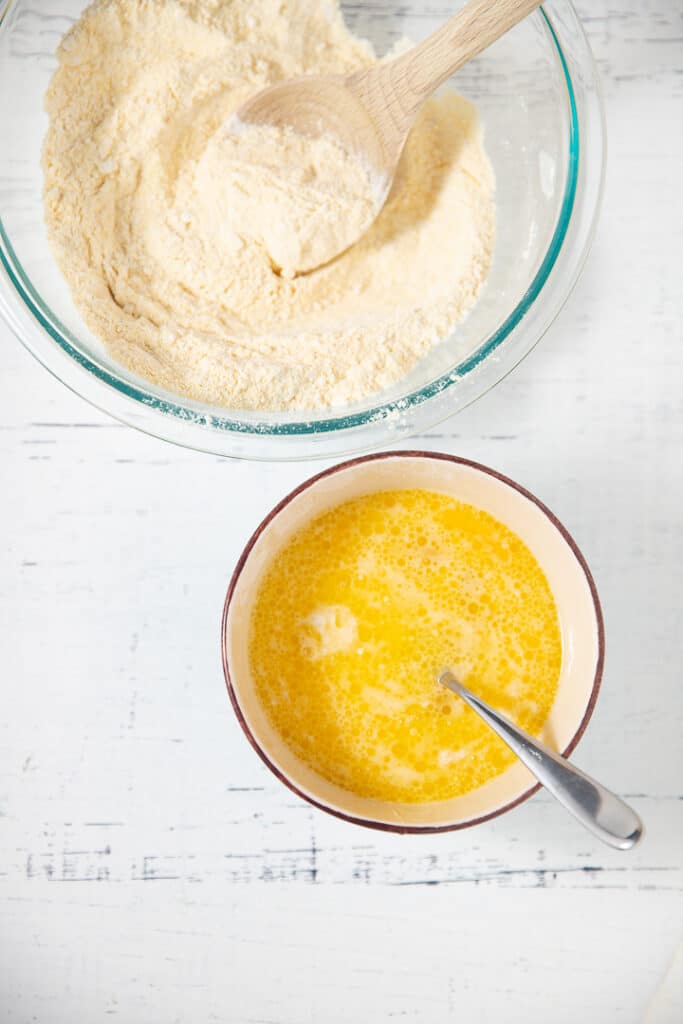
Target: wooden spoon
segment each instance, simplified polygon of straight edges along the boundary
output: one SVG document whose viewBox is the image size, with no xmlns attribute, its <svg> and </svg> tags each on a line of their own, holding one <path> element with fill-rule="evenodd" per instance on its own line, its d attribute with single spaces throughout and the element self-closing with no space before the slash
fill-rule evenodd
<svg viewBox="0 0 683 1024">
<path fill-rule="evenodd" d="M 346 152 L 361 161 L 371 175 L 377 215 L 386 201 L 405 142 L 421 105 L 445 80 L 539 6 L 541 0 L 471 0 L 455 16 L 418 46 L 392 61 L 378 64 L 346 76 L 310 76 L 284 81 L 255 94 L 236 113 L 242 123 L 289 128 L 300 134 L 313 137 L 328 135 L 335 138 Z M 358 239 L 344 237 L 344 249 Z"/>
</svg>

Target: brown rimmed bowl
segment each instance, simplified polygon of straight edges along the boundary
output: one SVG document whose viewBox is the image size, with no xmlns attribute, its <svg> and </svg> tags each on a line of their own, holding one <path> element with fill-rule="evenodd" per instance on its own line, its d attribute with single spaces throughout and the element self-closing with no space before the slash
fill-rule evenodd
<svg viewBox="0 0 683 1024">
<path fill-rule="evenodd" d="M 571 753 L 586 728 L 597 699 L 604 660 L 604 627 L 597 591 L 586 562 L 566 529 L 538 499 L 513 481 L 480 464 L 449 455 L 414 451 L 380 453 L 344 462 L 309 479 L 280 502 L 261 523 L 245 547 L 230 582 L 224 606 L 221 639 L 225 679 L 232 706 L 251 745 L 274 774 L 294 792 L 322 810 L 355 824 L 400 833 L 428 833 L 467 828 L 507 811 L 529 797 L 538 788 L 528 770 L 519 762 L 474 791 L 445 801 L 409 804 L 360 797 L 322 778 L 291 751 L 269 721 L 256 696 L 248 658 L 248 629 L 253 606 L 261 578 L 277 552 L 307 522 L 339 503 L 373 492 L 411 487 L 437 491 L 485 510 L 509 527 L 527 544 L 546 574 L 557 605 L 562 638 L 563 658 L 557 694 L 541 738 L 566 755 Z"/>
</svg>

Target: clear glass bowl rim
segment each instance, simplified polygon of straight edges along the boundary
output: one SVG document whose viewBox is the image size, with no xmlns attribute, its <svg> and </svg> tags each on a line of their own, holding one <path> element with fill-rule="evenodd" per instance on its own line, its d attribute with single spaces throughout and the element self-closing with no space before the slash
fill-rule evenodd
<svg viewBox="0 0 683 1024">
<path fill-rule="evenodd" d="M 568 163 L 566 183 L 556 226 L 542 262 L 524 295 L 499 327 L 473 352 L 447 372 L 408 394 L 361 411 L 316 419 L 287 420 L 282 422 L 233 418 L 200 403 L 171 400 L 141 386 L 134 385 L 117 377 L 79 349 L 78 342 L 45 305 L 33 287 L 14 251 L 0 218 L 0 261 L 14 289 L 26 309 L 66 356 L 123 398 L 132 400 L 138 408 L 174 419 L 185 426 L 194 425 L 208 435 L 211 430 L 226 437 L 240 436 L 263 440 L 289 437 L 304 440 L 306 436 L 337 435 L 376 425 L 397 413 L 403 418 L 407 412 L 442 394 L 479 368 L 497 351 L 536 302 L 554 268 L 566 238 L 575 204 L 579 174 L 580 132 L 575 91 L 567 61 L 551 18 L 542 7 L 538 12 L 543 21 L 559 61 L 567 93 L 569 113 Z M 163 429 L 121 414 L 85 394 L 86 398 L 109 413 L 163 438 Z M 78 393 L 83 393 L 34 349 L 28 338 L 9 321 L 18 337 L 51 372 Z M 199 449 L 217 451 L 206 435 L 204 444 L 195 443 L 197 439 L 181 438 L 180 443 Z M 340 447 L 347 451 L 364 447 L 361 442 Z M 11 0 L 0 13 L 0 27 L 11 5 Z M 540 335 L 515 361 L 515 366 L 539 339 Z M 291 456 L 280 453 L 280 457 L 302 457 L 296 453 Z"/>
</svg>

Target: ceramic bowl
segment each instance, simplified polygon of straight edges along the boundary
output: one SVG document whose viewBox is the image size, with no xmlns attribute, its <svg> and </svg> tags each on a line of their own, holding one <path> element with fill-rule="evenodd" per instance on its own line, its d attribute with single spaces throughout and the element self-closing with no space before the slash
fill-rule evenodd
<svg viewBox="0 0 683 1024">
<path fill-rule="evenodd" d="M 518 535 L 528 546 L 544 570 L 557 604 L 564 655 L 556 698 L 542 733 L 543 740 L 566 755 L 573 750 L 586 727 L 598 696 L 604 653 L 603 623 L 596 587 L 585 561 L 568 532 L 540 501 L 519 485 L 489 468 L 454 456 L 420 452 L 392 452 L 351 460 L 315 476 L 293 491 L 267 516 L 250 539 L 238 563 L 227 592 L 222 623 L 222 648 L 225 677 L 232 706 L 250 743 L 273 773 L 295 792 L 319 808 L 354 823 L 394 832 L 434 832 L 468 827 L 505 812 L 527 798 L 538 788 L 528 770 L 519 762 L 474 791 L 449 800 L 418 804 L 381 801 L 358 796 L 324 779 L 295 756 L 270 723 L 255 694 L 248 658 L 248 626 L 260 580 L 273 558 L 296 530 L 334 505 L 376 491 L 403 488 L 421 488 L 440 492 L 486 510 Z"/>
</svg>

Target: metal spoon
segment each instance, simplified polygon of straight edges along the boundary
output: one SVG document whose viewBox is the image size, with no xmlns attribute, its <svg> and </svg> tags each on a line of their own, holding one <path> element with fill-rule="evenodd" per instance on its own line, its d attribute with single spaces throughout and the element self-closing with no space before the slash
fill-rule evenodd
<svg viewBox="0 0 683 1024">
<path fill-rule="evenodd" d="M 355 155 L 371 174 L 376 198 L 375 216 L 379 213 L 388 196 L 401 153 L 418 111 L 426 99 L 450 76 L 539 6 L 541 0 L 471 0 L 454 17 L 420 44 L 396 59 L 344 76 L 318 75 L 288 80 L 265 89 L 246 101 L 236 114 L 241 123 L 291 128 L 299 134 L 315 137 L 329 135 L 335 138 L 346 152 Z M 328 254 L 327 262 L 357 240 L 344 235 L 340 250 Z M 370 219 L 360 231 L 358 237 L 372 224 Z"/>
<path fill-rule="evenodd" d="M 642 821 L 632 808 L 619 798 L 548 747 L 519 728 L 472 693 L 457 680 L 450 670 L 440 673 L 439 682 L 463 699 L 487 723 L 518 757 L 546 789 L 590 831 L 610 846 L 623 850 L 631 849 L 641 838 L 643 831 Z"/>
</svg>

